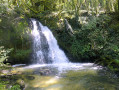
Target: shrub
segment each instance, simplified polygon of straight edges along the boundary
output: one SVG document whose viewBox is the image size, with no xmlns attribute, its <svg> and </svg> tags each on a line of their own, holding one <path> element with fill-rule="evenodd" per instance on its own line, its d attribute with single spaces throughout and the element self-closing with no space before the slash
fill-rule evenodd
<svg viewBox="0 0 119 90">
<path fill-rule="evenodd" d="M 10 90 L 21 90 L 20 87 L 20 85 L 16 84 L 17 85 L 13 85 Z"/>
<path fill-rule="evenodd" d="M 6 59 L 7 61 L 9 56 L 7 55 L 14 49 L 4 49 L 4 46 L 0 46 L 0 66 L 5 65 L 3 63 Z"/>
</svg>

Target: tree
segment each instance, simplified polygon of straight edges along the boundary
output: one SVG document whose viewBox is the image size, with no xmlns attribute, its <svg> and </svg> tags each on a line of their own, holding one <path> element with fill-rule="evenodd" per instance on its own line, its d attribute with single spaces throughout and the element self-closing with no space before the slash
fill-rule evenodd
<svg viewBox="0 0 119 90">
<path fill-rule="evenodd" d="M 119 0 L 118 1 L 118 12 L 119 10 Z"/>
</svg>

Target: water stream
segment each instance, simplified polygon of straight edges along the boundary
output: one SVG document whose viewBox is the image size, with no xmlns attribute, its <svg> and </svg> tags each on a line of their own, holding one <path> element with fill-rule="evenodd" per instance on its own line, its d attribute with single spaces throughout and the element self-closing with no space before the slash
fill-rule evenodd
<svg viewBox="0 0 119 90">
<path fill-rule="evenodd" d="M 17 78 L 18 79 L 15 79 L 17 83 L 20 83 L 24 88 L 24 90 L 119 90 L 119 80 L 116 75 L 106 70 L 100 66 L 98 66 L 92 63 L 73 63 L 69 62 L 69 61 L 65 54 L 59 47 L 57 43 L 57 41 L 48 27 L 42 25 L 41 23 L 34 19 L 30 19 L 32 20 L 33 28 L 32 32 L 33 38 L 33 56 L 32 58 L 33 64 L 29 66 L 19 67 L 14 70 L 11 71 L 11 72 L 16 74 L 17 72 L 17 75 L 13 76 Z"/>
</svg>

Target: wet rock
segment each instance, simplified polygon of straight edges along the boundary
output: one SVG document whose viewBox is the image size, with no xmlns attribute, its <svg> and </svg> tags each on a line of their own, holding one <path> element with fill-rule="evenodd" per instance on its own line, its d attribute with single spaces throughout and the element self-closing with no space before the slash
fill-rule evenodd
<svg viewBox="0 0 119 90">
<path fill-rule="evenodd" d="M 25 77 L 29 80 L 34 80 L 36 78 L 33 76 L 27 76 Z"/>
<path fill-rule="evenodd" d="M 58 74 L 57 73 L 57 72 L 54 68 L 53 70 L 48 68 L 46 68 L 42 67 L 44 68 L 39 68 L 34 71 L 33 70 L 33 75 L 37 75 L 46 76 L 50 76 Z"/>
<path fill-rule="evenodd" d="M 20 79 L 16 82 L 20 85 L 20 86 L 22 90 L 24 90 L 25 86 L 25 84 L 24 80 Z"/>
<path fill-rule="evenodd" d="M 19 84 L 23 86 L 25 85 L 25 82 L 21 79 L 20 79 L 16 82 Z"/>
<path fill-rule="evenodd" d="M 7 74 L 11 71 L 7 70 L 2 70 L 1 73 L 3 74 Z"/>
<path fill-rule="evenodd" d="M 43 75 L 42 72 L 43 71 L 34 71 L 33 74 L 38 75 Z"/>
</svg>

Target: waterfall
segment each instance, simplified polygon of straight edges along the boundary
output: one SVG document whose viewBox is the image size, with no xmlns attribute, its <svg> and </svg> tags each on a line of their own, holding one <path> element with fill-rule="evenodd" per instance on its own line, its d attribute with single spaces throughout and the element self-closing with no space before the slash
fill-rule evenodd
<svg viewBox="0 0 119 90">
<path fill-rule="evenodd" d="M 33 63 L 39 64 L 52 63 L 67 63 L 68 61 L 68 59 L 65 54 L 59 47 L 57 43 L 57 41 L 50 30 L 47 26 L 43 26 L 40 22 L 34 19 L 31 19 L 33 27 L 32 31 L 33 41 L 33 57 L 32 59 Z"/>
</svg>

